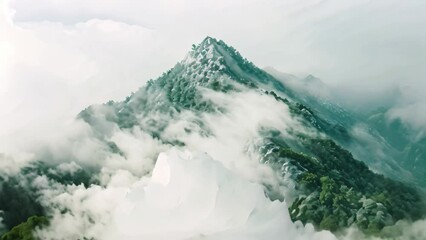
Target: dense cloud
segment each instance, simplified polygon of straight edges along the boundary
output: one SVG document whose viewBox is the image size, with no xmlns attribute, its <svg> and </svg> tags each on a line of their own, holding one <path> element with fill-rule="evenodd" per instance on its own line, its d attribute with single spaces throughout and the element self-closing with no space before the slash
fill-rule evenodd
<svg viewBox="0 0 426 240">
<path fill-rule="evenodd" d="M 38 232 L 42 239 L 94 237 L 101 239 L 170 239 L 171 235 L 175 239 L 233 239 L 237 238 L 252 239 L 280 239 L 284 234 L 291 239 L 336 239 L 331 233 L 325 231 L 316 233 L 310 225 L 305 228 L 299 225 L 294 225 L 290 219 L 286 204 L 278 201 L 272 202 L 267 199 L 263 192 L 261 185 L 247 181 L 234 173 L 224 168 L 222 164 L 212 159 L 206 154 L 193 154 L 188 151 L 183 152 L 176 149 L 172 149 L 166 153 L 160 154 L 153 172 L 152 177 L 140 179 L 136 181 L 123 172 L 117 172 L 114 178 L 120 178 L 121 184 L 109 184 L 107 188 L 93 186 L 87 189 L 76 187 L 63 194 L 56 196 L 51 202 L 58 204 L 58 209 L 65 208 L 69 211 L 55 213 L 50 227 Z"/>
</svg>

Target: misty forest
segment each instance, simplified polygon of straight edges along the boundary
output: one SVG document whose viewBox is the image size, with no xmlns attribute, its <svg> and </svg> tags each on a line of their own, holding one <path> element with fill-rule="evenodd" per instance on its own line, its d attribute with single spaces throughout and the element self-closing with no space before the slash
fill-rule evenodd
<svg viewBox="0 0 426 240">
<path fill-rule="evenodd" d="M 355 88 L 335 87 L 315 74 L 334 69 L 312 67 L 312 74 L 289 74 L 272 67 L 261 68 L 243 56 L 246 51 L 255 59 L 263 59 L 253 52 L 260 52 L 274 59 L 291 57 L 279 54 L 277 47 L 255 45 L 250 38 L 232 39 L 234 47 L 224 41 L 230 35 L 208 36 L 210 32 L 198 32 L 203 38 L 186 36 L 191 44 L 185 44 L 184 56 L 176 62 L 174 46 L 183 38 L 159 19 L 149 31 L 140 33 L 138 15 L 139 11 L 110 6 L 92 2 L 95 13 L 76 7 L 78 13 L 55 10 L 55 4 L 41 1 L 44 7 L 26 8 L 23 0 L 3 2 L 0 29 L 0 47 L 6 56 L 0 69 L 0 78 L 0 93 L 11 100 L 4 103 L 0 137 L 0 240 L 71 239 L 90 240 L 184 240 L 207 239 L 211 240 L 336 239 L 426 239 L 426 141 L 423 102 L 397 90 L 386 96 L 363 89 L 360 96 Z M 303 11 L 319 11 L 317 17 L 301 20 L 321 29 L 332 8 L 325 3 L 303 6 L 289 1 L 290 16 L 304 15 Z M 202 6 L 170 5 L 166 1 L 158 12 L 169 11 L 177 20 L 171 26 L 193 20 L 192 11 L 204 11 Z M 364 8 L 373 11 L 378 6 L 366 4 L 332 9 L 336 20 L 341 13 L 357 15 Z M 147 77 L 137 72 L 160 64 L 163 60 L 172 65 L 154 71 L 158 75 L 132 83 L 129 79 Z M 225 16 L 234 8 L 220 0 L 209 7 Z M 157 42 L 136 42 L 139 37 L 153 36 L 176 33 L 176 40 L 165 35 Z M 93 60 L 80 58 L 77 51 L 93 51 Z M 77 80 L 92 75 L 93 68 L 100 74 L 86 84 Z M 384 6 L 385 12 L 394 14 L 394 3 Z M 75 9 L 63 1 L 58 1 L 57 7 Z M 425 45 L 419 44 L 417 54 L 425 56 Z M 140 63 L 130 52 L 150 59 Z M 402 23 L 420 22 L 415 15 Z M 92 14 L 84 24 L 73 22 Z M 147 8 L 157 9 L 158 5 L 145 3 Z M 113 21 L 130 21 L 130 27 Z M 344 69 L 355 76 L 355 67 Z M 50 59 L 46 66 L 36 59 Z M 75 83 L 67 85 L 67 77 L 75 79 Z M 243 10 L 252 11 L 250 7 L 240 3 Z M 40 22 L 35 20 L 44 14 L 47 18 Z M 146 44 L 142 51 L 132 47 Z M 108 51 L 108 43 L 117 49 Z M 64 78 L 63 82 L 55 82 L 55 78 Z M 66 68 L 56 61 L 65 61 Z M 102 35 L 90 35 L 101 30 Z M 320 37 L 309 41 L 324 41 Z M 237 50 L 240 43 L 245 51 Z M 22 100 L 14 102 L 15 96 Z"/>
</svg>

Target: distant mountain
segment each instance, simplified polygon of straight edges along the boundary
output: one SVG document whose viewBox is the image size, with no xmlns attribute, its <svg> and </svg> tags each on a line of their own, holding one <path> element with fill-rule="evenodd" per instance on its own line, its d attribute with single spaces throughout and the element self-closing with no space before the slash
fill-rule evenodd
<svg viewBox="0 0 426 240">
<path fill-rule="evenodd" d="M 125 151 L 111 136 L 118 129 L 129 134 L 148 134 L 165 146 L 188 147 L 194 139 L 208 139 L 213 145 L 221 131 L 231 131 L 227 125 L 221 123 L 229 123 L 233 112 L 239 109 L 251 109 L 244 118 L 237 118 L 237 124 L 248 133 L 256 132 L 255 139 L 242 139 L 242 145 L 235 146 L 237 154 L 249 155 L 273 170 L 280 179 L 280 186 L 275 186 L 269 182 L 263 182 L 267 196 L 272 199 L 286 200 L 292 221 L 301 220 L 304 224 L 311 223 L 318 229 L 326 229 L 337 233 L 347 227 L 356 226 L 366 233 L 379 236 L 383 228 L 392 226 L 400 219 L 415 220 L 425 216 L 425 207 L 418 189 L 400 182 L 413 182 L 417 179 L 394 158 L 394 149 L 379 132 L 361 118 L 324 98 L 321 94 L 315 95 L 315 88 L 323 86 L 321 81 L 312 76 L 302 79 L 302 84 L 290 83 L 299 80 L 289 74 L 284 82 L 275 72 L 271 74 L 259 68 L 243 57 L 237 50 L 220 40 L 208 37 L 199 44 L 180 62 L 157 79 L 152 80 L 122 101 L 90 106 L 82 111 L 77 117 L 88 123 L 99 142 L 103 143 L 111 153 L 127 158 Z M 91 169 L 78 169 L 75 174 L 62 175 L 56 165 L 40 161 L 22 170 L 16 178 L 0 178 L 0 205 L 8 229 L 25 220 L 32 215 L 49 215 L 48 206 L 43 206 L 37 202 L 37 189 L 23 189 L 18 183 L 18 178 L 30 181 L 41 175 L 52 181 L 63 185 L 78 184 L 99 184 L 98 179 L 90 177 L 101 171 L 102 166 L 95 166 Z M 275 124 L 275 116 L 265 116 L 264 121 L 253 125 L 248 124 L 264 107 L 272 114 L 285 119 L 283 125 Z M 19 204 L 4 196 L 17 192 L 25 206 Z M 414 146 L 407 150 L 407 155 L 422 156 Z M 213 155 L 212 149 L 206 144 L 201 150 Z M 180 134 L 170 134 L 170 128 L 178 130 Z M 307 90 L 300 86 L 316 86 Z M 244 102 L 237 98 L 246 95 Z M 288 115 L 278 111 L 288 111 Z M 233 101 L 224 101 L 225 97 Z M 276 106 L 281 108 L 269 109 Z M 253 105 L 260 104 L 260 108 Z"/>
<path fill-rule="evenodd" d="M 336 104 L 336 98 L 333 93 L 333 89 L 326 85 L 319 79 L 311 75 L 304 78 L 300 78 L 293 75 L 280 72 L 270 67 L 264 69 L 283 83 L 296 93 L 298 101 L 314 109 L 315 113 L 329 122 L 333 122 L 337 120 L 339 125 L 344 127 L 347 132 L 345 135 L 347 141 L 342 141 L 342 138 L 338 135 L 333 136 L 337 142 L 349 150 L 358 158 L 366 162 L 374 171 L 383 173 L 393 178 L 410 183 L 414 183 L 423 188 L 426 188 L 426 180 L 424 177 L 426 173 L 426 146 L 424 137 L 419 138 L 415 132 L 398 119 L 391 120 L 387 115 L 388 108 L 379 108 L 369 113 L 351 111 L 346 108 Z"/>
<path fill-rule="evenodd" d="M 424 176 L 426 176 L 426 138 L 423 133 L 413 129 L 405 124 L 399 119 L 392 119 L 387 116 L 388 108 L 379 108 L 365 117 L 369 125 L 373 128 L 377 130 L 395 151 L 391 152 L 395 158 L 399 159 L 399 165 L 413 174 L 420 184 L 424 187 L 426 186 L 426 180 Z"/>
<path fill-rule="evenodd" d="M 310 75 L 301 78 L 291 74 L 281 72 L 277 70 L 272 67 L 265 67 L 263 70 L 270 74 L 275 78 L 283 82 L 283 84 L 299 94 L 318 97 L 319 98 L 330 99 L 332 95 L 330 87 L 328 86 L 318 78 L 312 75 Z"/>
</svg>

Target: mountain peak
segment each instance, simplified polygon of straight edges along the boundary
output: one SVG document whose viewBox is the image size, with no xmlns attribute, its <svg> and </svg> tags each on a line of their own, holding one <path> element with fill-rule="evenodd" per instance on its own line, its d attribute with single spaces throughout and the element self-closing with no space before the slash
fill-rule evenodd
<svg viewBox="0 0 426 240">
<path fill-rule="evenodd" d="M 225 75 L 231 79 L 248 86 L 253 87 L 259 84 L 273 85 L 272 87 L 280 91 L 289 93 L 281 83 L 246 59 L 234 48 L 223 41 L 207 36 L 200 44 L 196 45 L 194 43 L 192 50 L 187 55 L 184 60 L 180 62 L 180 67 L 184 67 L 189 75 L 196 73 L 204 78 L 209 79 L 212 74 L 220 73 Z"/>
<path fill-rule="evenodd" d="M 203 52 L 201 51 L 206 50 L 217 47 L 220 44 L 218 40 L 212 37 L 208 36 L 198 45 L 199 46 L 193 45 L 193 50 L 199 52 Z"/>
<path fill-rule="evenodd" d="M 218 61 L 222 64 L 229 64 L 232 62 L 234 62 L 230 65 L 234 65 L 237 61 L 239 65 L 248 62 L 247 59 L 243 58 L 237 50 L 231 46 L 227 45 L 224 41 L 208 36 L 207 35 L 202 42 L 197 45 L 195 44 L 192 45 L 192 49 L 181 63 L 186 64 L 191 64 L 195 61 L 196 62 L 208 63 L 211 61 Z"/>
<path fill-rule="evenodd" d="M 212 37 L 208 36 L 201 42 L 202 45 L 206 45 L 217 44 L 218 42 L 218 40 Z"/>
<path fill-rule="evenodd" d="M 199 52 L 205 49 L 207 49 L 213 46 L 215 46 L 219 45 L 219 41 L 213 37 L 207 36 L 198 44 L 192 44 L 192 51 L 190 52 Z"/>
<path fill-rule="evenodd" d="M 207 36 L 201 43 L 197 45 L 193 44 L 192 49 L 181 63 L 188 65 L 195 62 L 204 62 L 208 61 L 212 59 L 216 59 L 222 56 L 222 54 L 219 50 L 219 46 L 220 44 L 218 40 L 214 38 Z"/>
</svg>

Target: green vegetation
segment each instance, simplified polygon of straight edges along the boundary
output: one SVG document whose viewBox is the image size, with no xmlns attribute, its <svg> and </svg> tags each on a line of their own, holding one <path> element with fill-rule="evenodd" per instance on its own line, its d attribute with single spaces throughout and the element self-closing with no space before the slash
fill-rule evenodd
<svg viewBox="0 0 426 240">
<path fill-rule="evenodd" d="M 37 200 L 37 194 L 29 187 L 26 179 L 19 179 L 19 177 L 14 177 L 4 178 L 0 177 L 0 212 L 3 223 L 7 229 L 9 229 L 23 222 L 29 217 L 33 215 L 40 215 L 44 214 L 43 208 Z"/>
<path fill-rule="evenodd" d="M 44 216 L 32 216 L 27 219 L 27 221 L 20 224 L 14 227 L 8 232 L 2 235 L 0 239 L 1 240 L 35 240 L 39 239 L 34 236 L 34 232 L 35 230 L 43 227 L 48 226 L 49 222 L 48 218 Z"/>
<path fill-rule="evenodd" d="M 265 157 L 264 161 L 277 167 L 284 164 L 289 164 L 295 168 L 292 172 L 294 178 L 298 184 L 300 195 L 292 204 L 289 209 L 293 221 L 300 220 L 305 224 L 310 222 L 319 229 L 325 229 L 337 232 L 341 229 L 355 224 L 363 231 L 368 234 L 378 235 L 383 227 L 392 225 L 400 219 L 416 220 L 424 216 L 426 208 L 419 194 L 416 190 L 401 183 L 388 179 L 381 175 L 373 173 L 364 163 L 353 158 L 352 154 L 345 150 L 329 139 L 313 139 L 306 137 L 299 138 L 305 153 L 299 152 L 292 149 L 276 140 L 271 141 L 265 150 L 274 149 Z"/>
</svg>

